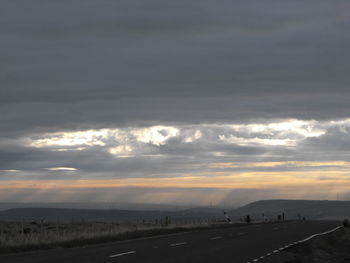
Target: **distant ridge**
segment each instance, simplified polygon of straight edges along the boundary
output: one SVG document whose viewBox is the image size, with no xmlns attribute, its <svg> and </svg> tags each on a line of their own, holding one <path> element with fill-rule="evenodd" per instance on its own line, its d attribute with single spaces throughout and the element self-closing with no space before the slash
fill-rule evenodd
<svg viewBox="0 0 350 263">
<path fill-rule="evenodd" d="M 79 221 L 83 220 L 90 221 L 110 221 L 124 223 L 135 223 L 143 221 L 150 222 L 156 220 L 163 219 L 167 216 L 174 220 L 200 220 L 212 218 L 223 219 L 223 209 L 214 207 L 199 207 L 186 209 L 172 210 L 155 209 L 151 210 L 113 209 L 86 209 L 47 207 L 24 207 L 20 208 L 13 208 L 0 211 L 0 220 L 16 221 L 25 220 L 70 221 Z M 307 200 L 264 200 L 253 202 L 239 208 L 227 211 L 232 220 L 236 220 L 249 214 L 254 219 L 262 219 L 264 214 L 265 218 L 275 219 L 284 212 L 286 219 L 299 219 L 304 217 L 308 219 L 326 220 L 350 218 L 350 201 Z"/>
<path fill-rule="evenodd" d="M 317 200 L 286 200 L 282 199 L 280 200 L 263 200 L 250 203 L 242 207 L 230 211 L 230 215 L 237 217 L 248 215 L 248 214 L 257 217 L 262 217 L 262 214 L 269 217 L 275 217 L 283 212 L 284 212 L 287 219 L 296 219 L 304 217 L 308 219 L 318 219 L 322 220 L 333 219 L 339 219 L 350 218 L 350 201 L 339 201 Z"/>
<path fill-rule="evenodd" d="M 83 209 L 106 210 L 111 210 L 115 209 L 124 210 L 139 210 L 137 211 L 153 210 L 151 211 L 157 210 L 174 211 L 186 209 L 193 207 L 193 205 L 183 205 L 161 204 L 155 204 L 133 203 L 129 203 L 107 202 L 61 202 L 40 203 L 32 202 L 0 202 L 0 211 L 15 208 L 55 208 L 78 209 Z"/>
<path fill-rule="evenodd" d="M 1 211 L 0 212 L 0 220 L 12 221 L 29 220 L 63 221 L 79 221 L 83 220 L 90 221 L 110 221 L 122 223 L 153 222 L 157 220 L 163 219 L 167 216 L 173 219 L 186 219 L 190 220 L 205 219 L 222 216 L 220 209 L 210 208 L 195 208 L 176 211 L 168 211 L 160 210 L 162 211 L 153 210 L 155 211 L 129 210 L 120 210 L 115 209 L 111 210 L 93 209 L 78 209 L 56 208 L 15 208 Z"/>
</svg>

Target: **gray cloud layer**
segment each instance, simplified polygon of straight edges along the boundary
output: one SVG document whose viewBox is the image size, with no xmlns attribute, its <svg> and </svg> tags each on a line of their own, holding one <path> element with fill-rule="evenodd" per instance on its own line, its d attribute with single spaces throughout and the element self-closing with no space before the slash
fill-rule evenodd
<svg viewBox="0 0 350 263">
<path fill-rule="evenodd" d="M 234 172 L 251 171 L 277 171 L 320 170 L 319 164 L 303 166 L 286 164 L 268 167 L 258 165 L 250 167 L 243 164 L 247 163 L 280 162 L 320 162 L 349 161 L 348 149 L 349 145 L 350 119 L 338 121 L 306 121 L 288 120 L 281 122 L 250 124 L 209 124 L 177 126 L 157 126 L 142 128 L 136 127 L 109 129 L 36 134 L 14 140 L 0 140 L 0 170 L 23 170 L 23 172 L 14 172 L 10 171 L 2 174 L 1 179 L 5 180 L 16 179 L 74 179 L 87 178 L 94 179 L 144 177 L 167 177 L 180 176 L 184 174 L 196 174 L 200 175 L 228 171 Z M 210 167 L 210 164 L 240 162 L 236 167 Z M 77 171 L 47 170 L 56 167 L 65 167 L 78 169 Z"/>
<path fill-rule="evenodd" d="M 263 1 L 178 1 L 174 2 L 157 0 L 147 1 L 35 1 L 25 2 L 15 1 L 3 1 L 0 16 L 1 41 L 0 46 L 1 71 L 0 108 L 1 134 L 25 133 L 29 130 L 45 129 L 70 129 L 80 127 L 124 125 L 128 123 L 187 122 L 229 121 L 250 119 L 291 117 L 303 119 L 339 118 L 348 116 L 349 76 L 349 22 L 347 14 L 350 8 L 348 1 Z"/>
<path fill-rule="evenodd" d="M 65 1 L 41 0 L 26 1 L 4 0 L 1 5 L 0 16 L 0 170 L 24 169 L 24 173 L 0 172 L 0 179 L 38 179 L 101 178 L 159 176 L 212 171 L 198 166 L 204 163 L 222 162 L 289 161 L 316 161 L 339 160 L 348 161 L 349 123 L 329 125 L 329 121 L 349 118 L 350 77 L 349 70 L 350 22 L 348 18 L 350 3 L 346 0 L 279 1 L 275 0 L 262 1 L 194 0 L 190 1 L 138 0 Z M 106 128 L 128 130 L 153 125 L 170 125 L 181 129 L 181 135 L 168 139 L 165 144 L 157 145 L 147 142 L 133 141 L 129 134 L 123 142 L 109 138 L 104 146 L 95 145 L 60 148 L 56 146 L 42 147 L 29 146 L 27 142 L 47 138 L 60 131 L 72 132 Z M 280 122 L 290 118 L 304 120 L 317 120 L 315 126 L 324 130 L 325 134 L 300 139 L 295 133 L 277 134 L 254 133 L 249 130 L 234 131 L 213 126 L 220 124 L 243 124 Z M 297 146 L 269 145 L 285 139 L 298 140 Z M 202 138 L 189 144 L 183 141 L 197 131 L 202 132 Z M 46 171 L 51 167 L 75 167 L 78 171 Z M 112 148 L 116 152 L 125 151 L 129 158 L 117 158 L 110 152 Z M 281 171 L 287 167 L 261 168 Z M 204 124 L 214 125 L 208 128 Z"/>
</svg>

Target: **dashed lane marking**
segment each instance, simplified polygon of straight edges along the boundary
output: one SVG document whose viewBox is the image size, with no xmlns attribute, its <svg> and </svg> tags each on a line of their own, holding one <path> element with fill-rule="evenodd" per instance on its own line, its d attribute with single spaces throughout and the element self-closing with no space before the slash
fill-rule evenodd
<svg viewBox="0 0 350 263">
<path fill-rule="evenodd" d="M 136 251 L 130 251 L 128 252 L 127 252 L 116 254 L 115 254 L 108 257 L 111 258 L 122 256 L 136 253 Z"/>
<path fill-rule="evenodd" d="M 175 246 L 179 246 L 187 244 L 187 242 L 182 242 L 178 243 L 170 244 L 170 246 L 175 247 Z"/>
<path fill-rule="evenodd" d="M 328 234 L 329 233 L 333 232 L 337 230 L 343 226 L 339 226 L 331 230 L 321 233 L 315 234 L 305 239 L 291 243 L 285 246 L 275 250 L 269 253 L 268 253 L 264 256 L 262 256 L 258 258 L 251 260 L 253 261 L 249 261 L 246 263 L 254 262 L 263 261 L 263 259 L 277 253 L 294 246 L 301 243 L 305 242 L 315 237 Z"/>
<path fill-rule="evenodd" d="M 215 240 L 223 238 L 221 236 L 218 236 L 210 238 L 211 240 Z"/>
</svg>

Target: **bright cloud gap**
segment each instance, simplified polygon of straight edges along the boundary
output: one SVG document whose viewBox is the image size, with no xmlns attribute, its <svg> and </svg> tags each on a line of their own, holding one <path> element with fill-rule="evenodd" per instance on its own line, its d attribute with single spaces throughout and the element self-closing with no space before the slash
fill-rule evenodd
<svg viewBox="0 0 350 263">
<path fill-rule="evenodd" d="M 210 123 L 177 125 L 157 125 L 145 127 L 112 127 L 108 128 L 33 134 L 17 139 L 13 144 L 14 148 L 26 146 L 23 150 L 28 152 L 23 159 L 4 164 L 0 173 L 3 191 L 13 192 L 10 188 L 21 192 L 66 190 L 76 197 L 91 193 L 99 193 L 102 200 L 112 200 L 117 192 L 130 190 L 151 192 L 155 189 L 165 192 L 182 191 L 221 191 L 256 189 L 260 191 L 301 189 L 300 198 L 305 192 L 308 196 L 311 188 L 327 193 L 334 191 L 346 193 L 350 191 L 348 186 L 349 176 L 348 144 L 350 129 L 350 119 L 321 121 L 288 119 L 264 121 L 253 123 Z M 144 199 L 139 196 L 138 200 Z"/>
<path fill-rule="evenodd" d="M 92 130 L 38 134 L 26 139 L 28 146 L 38 148 L 49 148 L 54 151 L 79 151 L 87 149 L 90 147 L 100 147 L 104 149 L 113 156 L 121 158 L 156 154 L 158 148 L 167 145 L 175 145 L 197 143 L 209 143 L 221 145 L 256 146 L 266 147 L 270 146 L 285 147 L 294 147 L 303 141 L 308 138 L 316 138 L 326 134 L 328 129 L 337 126 L 350 126 L 350 119 L 324 122 L 312 120 L 303 120 L 289 119 L 287 120 L 275 121 L 268 123 L 232 124 L 206 124 L 169 126 L 159 125 L 141 128 L 137 127 L 111 128 Z"/>
<path fill-rule="evenodd" d="M 51 168 L 46 168 L 46 170 L 53 171 L 77 171 L 77 169 L 72 167 L 53 167 Z"/>
</svg>

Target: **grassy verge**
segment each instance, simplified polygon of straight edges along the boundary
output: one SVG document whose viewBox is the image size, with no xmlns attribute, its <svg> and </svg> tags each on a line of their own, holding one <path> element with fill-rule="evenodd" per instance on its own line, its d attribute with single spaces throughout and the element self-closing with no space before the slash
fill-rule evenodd
<svg viewBox="0 0 350 263">
<path fill-rule="evenodd" d="M 234 224 L 230 225 L 226 224 L 221 224 L 219 225 L 212 225 L 190 226 L 178 227 L 180 226 L 170 226 L 166 227 L 145 229 L 129 230 L 124 232 L 116 233 L 103 233 L 91 235 L 83 235 L 70 239 L 58 238 L 51 240 L 40 241 L 40 240 L 33 242 L 22 242 L 22 244 L 15 245 L 13 244 L 0 244 L 0 252 L 1 254 L 22 252 L 26 251 L 35 250 L 44 250 L 54 248 L 69 248 L 89 245 L 96 244 L 120 241 L 141 238 L 157 236 L 192 231 L 199 231 L 208 229 L 225 228 L 234 227 L 243 224 Z"/>
<path fill-rule="evenodd" d="M 15 253 L 34 250 L 43 250 L 55 248 L 68 248 L 119 241 L 142 238 L 193 231 L 200 231 L 210 229 L 228 228 L 246 225 L 241 223 L 235 224 L 211 224 L 197 225 L 175 226 L 151 227 L 143 228 L 132 226 L 127 227 L 118 225 L 118 231 L 110 228 L 109 231 L 101 231 L 106 228 L 99 228 L 95 226 L 94 232 L 88 231 L 84 228 L 80 228 L 80 232 L 73 233 L 71 229 L 67 229 L 70 234 L 62 232 L 53 233 L 47 232 L 25 234 L 17 232 L 17 236 L 11 236 L 11 240 L 1 239 L 1 232 L 0 235 L 0 254 Z M 56 230 L 63 227 L 59 226 L 53 229 Z M 91 230 L 91 226 L 87 229 Z M 104 224 L 100 222 L 99 224 Z"/>
</svg>

